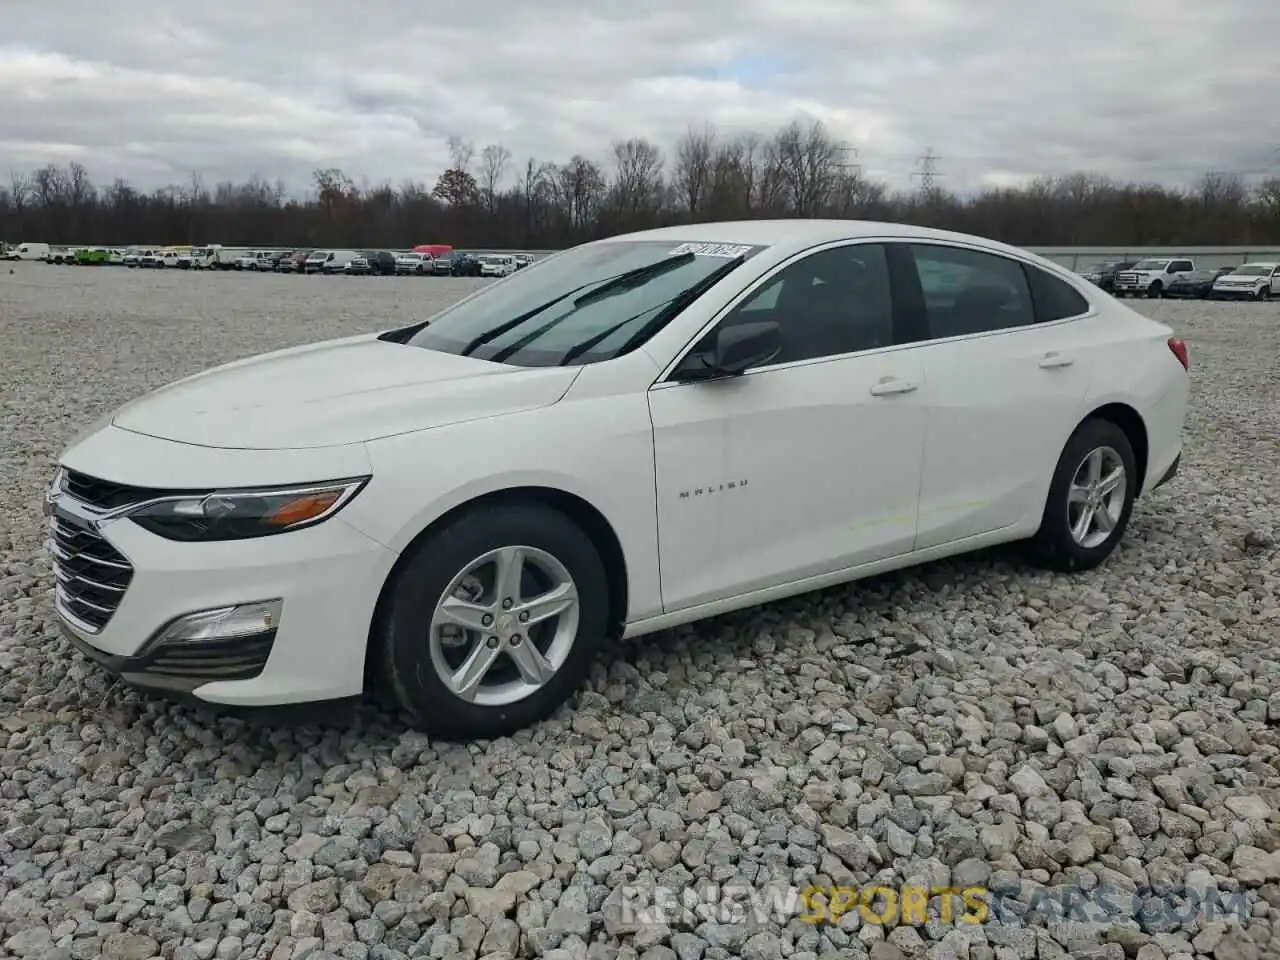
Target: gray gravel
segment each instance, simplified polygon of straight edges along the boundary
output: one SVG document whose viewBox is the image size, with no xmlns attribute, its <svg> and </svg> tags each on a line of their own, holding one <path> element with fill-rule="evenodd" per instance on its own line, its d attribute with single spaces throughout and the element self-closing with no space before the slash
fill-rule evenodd
<svg viewBox="0 0 1280 960">
<path fill-rule="evenodd" d="M 1139 305 L 1189 337 L 1195 390 L 1182 476 L 1139 506 L 1123 549 L 1103 569 L 1074 579 L 1030 571 L 1005 550 L 939 563 L 618 646 L 571 710 L 513 739 L 469 747 L 437 745 L 369 708 L 341 727 L 260 723 L 169 704 L 116 687 L 56 637 L 38 507 L 54 455 L 81 426 L 136 394 L 218 362 L 292 344 L 386 327 L 421 316 L 481 281 L 198 275 L 20 264 L 0 272 L 0 956 L 93 958 L 519 957 L 675 960 L 840 957 L 1250 959 L 1280 951 L 1280 307 L 1166 302 Z M 999 923 L 943 922 L 937 897 L 928 923 L 873 924 L 855 909 L 833 924 L 715 902 L 708 883 L 758 895 L 868 883 L 984 886 L 1005 892 Z M 707 908 L 638 915 L 660 887 Z M 1103 889 L 1115 908 L 1107 919 L 1093 900 L 1064 917 L 1061 906 Z M 888 655 L 907 641 L 921 649 L 901 658 Z M 1219 916 L 1195 907 L 1217 895 Z"/>
</svg>

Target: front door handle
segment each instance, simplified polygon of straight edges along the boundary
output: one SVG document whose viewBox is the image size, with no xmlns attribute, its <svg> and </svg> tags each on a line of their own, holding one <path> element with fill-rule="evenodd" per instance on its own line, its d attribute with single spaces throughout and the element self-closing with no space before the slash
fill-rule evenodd
<svg viewBox="0 0 1280 960">
<path fill-rule="evenodd" d="M 909 393 L 918 389 L 918 384 L 912 382 L 894 378 L 886 378 L 870 387 L 870 395 L 878 397 Z"/>
<path fill-rule="evenodd" d="M 1071 358 L 1064 356 L 1056 352 L 1050 352 L 1045 354 L 1039 362 L 1040 368 L 1049 369 L 1067 367 L 1071 366 L 1075 362 Z"/>
</svg>

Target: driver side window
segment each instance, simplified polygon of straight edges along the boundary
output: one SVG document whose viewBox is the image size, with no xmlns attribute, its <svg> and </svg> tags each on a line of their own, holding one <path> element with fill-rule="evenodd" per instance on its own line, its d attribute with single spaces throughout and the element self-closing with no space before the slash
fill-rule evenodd
<svg viewBox="0 0 1280 960">
<path fill-rule="evenodd" d="M 781 270 L 729 313 L 716 329 L 739 323 L 776 321 L 784 347 L 773 363 L 785 363 L 834 356 L 893 345 L 894 339 L 893 316 L 889 266 L 883 244 L 853 244 L 813 253 Z"/>
</svg>

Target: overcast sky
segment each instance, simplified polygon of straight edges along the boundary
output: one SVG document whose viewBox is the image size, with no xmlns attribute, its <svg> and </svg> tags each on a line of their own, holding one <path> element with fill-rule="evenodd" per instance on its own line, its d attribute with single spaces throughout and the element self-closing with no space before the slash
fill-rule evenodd
<svg viewBox="0 0 1280 960">
<path fill-rule="evenodd" d="M 0 172 L 79 159 L 99 182 L 121 174 L 146 187 L 186 181 L 197 168 L 207 183 L 255 174 L 306 190 L 315 167 L 339 166 L 357 181 L 433 180 L 446 164 L 449 135 L 504 144 L 515 157 L 562 161 L 576 152 L 605 161 L 612 138 L 643 135 L 668 148 L 693 123 L 713 122 L 720 131 L 773 130 L 797 115 L 820 118 L 854 145 L 864 170 L 897 186 L 909 186 L 918 155 L 933 146 L 944 186 L 960 189 L 1082 169 L 1170 183 L 1188 183 L 1209 169 L 1280 175 L 1280 4 L 1272 0 L 896 0 L 568 0 L 445 2 L 434 0 L 183 0 L 171 4 L 152 0 L 0 0 Z"/>
</svg>

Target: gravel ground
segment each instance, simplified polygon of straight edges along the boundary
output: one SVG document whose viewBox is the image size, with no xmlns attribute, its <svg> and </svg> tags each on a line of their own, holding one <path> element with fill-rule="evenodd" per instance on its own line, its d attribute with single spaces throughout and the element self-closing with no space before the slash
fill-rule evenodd
<svg viewBox="0 0 1280 960">
<path fill-rule="evenodd" d="M 20 266 L 0 271 L 0 927 L 0 954 L 22 957 L 123 958 L 517 957 L 678 959 L 824 957 L 1247 959 L 1280 953 L 1280 446 L 1280 307 L 1166 302 L 1139 304 L 1189 338 L 1195 387 L 1182 475 L 1139 506 L 1123 548 L 1103 569 L 1073 579 L 1031 571 L 1005 550 L 938 563 L 617 646 L 571 710 L 510 740 L 466 747 L 434 744 L 370 707 L 343 725 L 274 724 L 215 715 L 116 688 L 56 636 L 39 503 L 55 454 L 82 425 L 139 393 L 215 363 L 287 345 L 382 328 L 424 315 L 481 281 L 311 278 Z M 817 900 L 793 903 L 794 917 L 765 908 L 787 890 L 875 885 L 987 886 L 1003 905 L 984 925 L 939 918 L 958 898 L 934 897 L 929 922 L 874 923 L 884 902 L 811 923 Z M 637 912 L 669 889 L 687 909 Z M 919 652 L 890 657 L 905 641 Z"/>
</svg>

